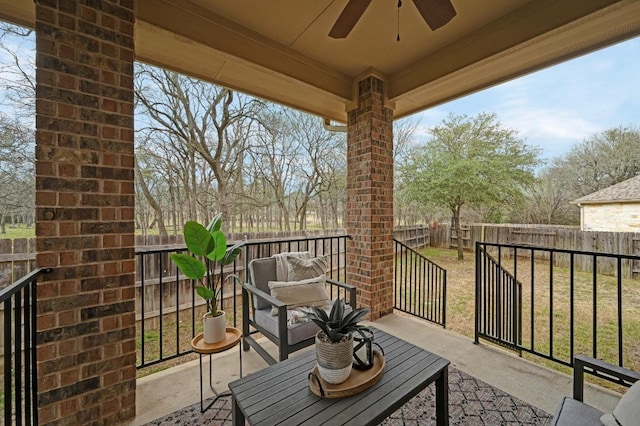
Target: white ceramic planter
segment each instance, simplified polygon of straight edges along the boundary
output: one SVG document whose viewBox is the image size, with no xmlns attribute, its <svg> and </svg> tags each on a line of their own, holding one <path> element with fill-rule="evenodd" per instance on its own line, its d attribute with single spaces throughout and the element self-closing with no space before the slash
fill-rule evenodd
<svg viewBox="0 0 640 426">
<path fill-rule="evenodd" d="M 213 317 L 208 313 L 205 314 L 203 319 L 204 333 L 203 339 L 204 343 L 211 344 L 219 342 L 225 339 L 226 335 L 226 316 L 224 311 L 218 311 L 219 316 Z"/>
<path fill-rule="evenodd" d="M 349 333 L 349 338 L 339 343 L 324 342 L 318 337 L 321 331 L 316 334 L 316 352 L 318 368 L 321 377 L 327 382 L 333 384 L 338 384 L 347 380 L 351 372 L 353 357 L 353 335 Z"/>
</svg>

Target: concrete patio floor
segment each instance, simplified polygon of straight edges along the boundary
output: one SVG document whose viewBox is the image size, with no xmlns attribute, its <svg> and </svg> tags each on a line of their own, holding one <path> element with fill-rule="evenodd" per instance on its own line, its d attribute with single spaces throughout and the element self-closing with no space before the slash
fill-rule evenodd
<svg viewBox="0 0 640 426">
<path fill-rule="evenodd" d="M 511 353 L 483 343 L 476 346 L 470 338 L 449 331 L 412 317 L 401 314 L 393 314 L 368 324 L 451 360 L 452 366 L 551 414 L 555 412 L 556 408 L 563 397 L 572 393 L 572 377 L 522 359 Z M 137 416 L 129 425 L 141 425 L 199 401 L 199 376 L 198 359 L 137 380 L 136 407 Z M 218 390 L 226 390 L 229 382 L 239 378 L 239 348 L 235 347 L 225 352 L 213 356 L 214 387 Z M 619 394 L 588 384 L 584 401 L 604 411 L 611 411 L 619 399 Z M 252 350 L 242 353 L 244 375 L 266 367 L 266 363 Z M 208 357 L 203 357 L 204 381 L 208 379 Z M 205 399 L 213 395 L 205 381 Z M 268 343 L 275 354 L 275 346 Z"/>
</svg>

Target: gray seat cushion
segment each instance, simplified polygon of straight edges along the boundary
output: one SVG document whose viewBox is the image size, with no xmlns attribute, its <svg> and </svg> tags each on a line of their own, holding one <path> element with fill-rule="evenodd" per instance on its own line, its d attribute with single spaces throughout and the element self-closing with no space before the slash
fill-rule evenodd
<svg viewBox="0 0 640 426">
<path fill-rule="evenodd" d="M 320 328 L 310 320 L 305 322 L 295 323 L 288 323 L 288 345 L 293 345 L 315 335 Z M 273 316 L 271 313 L 271 309 L 267 308 L 267 309 L 256 310 L 254 316 L 255 322 L 277 337 L 281 338 L 278 334 L 278 320 L 279 316 Z M 345 309 L 345 315 L 352 311 L 351 305 L 347 305 Z M 331 306 L 324 308 L 327 312 L 330 312 Z"/>
<path fill-rule="evenodd" d="M 311 321 L 307 321 L 307 322 L 288 324 L 288 344 L 291 345 L 298 343 L 316 334 L 319 329 L 320 328 Z M 278 337 L 278 316 L 271 315 L 271 310 L 269 307 L 268 309 L 255 310 L 255 322 L 263 327 L 272 334 Z"/>
<path fill-rule="evenodd" d="M 552 426 L 602 426 L 603 424 L 600 420 L 600 418 L 603 414 L 603 412 L 593 407 L 569 397 L 565 397 L 557 411 L 551 423 Z"/>
</svg>

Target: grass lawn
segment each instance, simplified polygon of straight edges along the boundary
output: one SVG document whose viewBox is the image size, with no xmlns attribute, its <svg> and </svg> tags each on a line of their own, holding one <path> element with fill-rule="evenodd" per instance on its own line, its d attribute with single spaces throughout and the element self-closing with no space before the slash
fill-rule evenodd
<svg viewBox="0 0 640 426">
<path fill-rule="evenodd" d="M 5 229 L 6 233 L 0 233 L 0 239 L 7 239 L 30 238 L 35 238 L 35 226 L 28 227 L 24 225 L 7 225 Z"/>
<path fill-rule="evenodd" d="M 522 282 L 523 298 L 522 346 L 549 355 L 551 347 L 551 333 L 553 337 L 553 356 L 568 361 L 570 356 L 570 273 L 569 268 L 553 267 L 553 292 L 550 288 L 550 273 L 548 263 L 535 261 L 532 281 L 530 260 L 518 258 L 518 281 Z M 617 288 L 616 277 L 598 274 L 595 295 L 592 284 L 593 276 L 591 272 L 576 272 L 574 279 L 574 353 L 581 353 L 593 356 L 594 337 L 592 332 L 594 296 L 597 308 L 596 325 L 597 334 L 595 338 L 598 358 L 617 364 L 618 345 Z M 447 329 L 474 338 L 475 279 L 475 255 L 465 251 L 465 260 L 458 262 L 456 250 L 429 248 L 421 251 L 428 258 L 447 270 Z M 640 281 L 624 278 L 622 284 L 623 360 L 625 367 L 640 370 Z M 553 368 L 568 372 L 566 368 L 540 357 L 523 353 L 525 357 Z M 514 258 L 503 257 L 502 265 L 507 269 L 513 271 Z M 548 328 L 553 318 L 553 332 Z M 553 312 L 549 314 L 552 302 Z M 531 300 L 534 307 L 532 311 Z"/>
</svg>

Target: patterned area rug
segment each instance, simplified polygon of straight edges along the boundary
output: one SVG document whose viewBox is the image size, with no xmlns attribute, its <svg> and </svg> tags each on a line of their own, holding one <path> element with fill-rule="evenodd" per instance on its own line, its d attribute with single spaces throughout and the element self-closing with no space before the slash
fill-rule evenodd
<svg viewBox="0 0 640 426">
<path fill-rule="evenodd" d="M 548 425 L 551 419 L 551 415 L 452 367 L 449 367 L 449 412 L 451 425 L 485 425 L 489 426 L 508 425 Z M 190 406 L 147 424 L 159 426 L 201 424 L 231 426 L 231 396 L 220 398 L 206 413 L 200 413 L 199 403 Z M 394 413 L 381 424 L 387 426 L 405 425 L 410 426 L 419 426 L 435 424 L 435 394 L 431 385 Z"/>
</svg>

